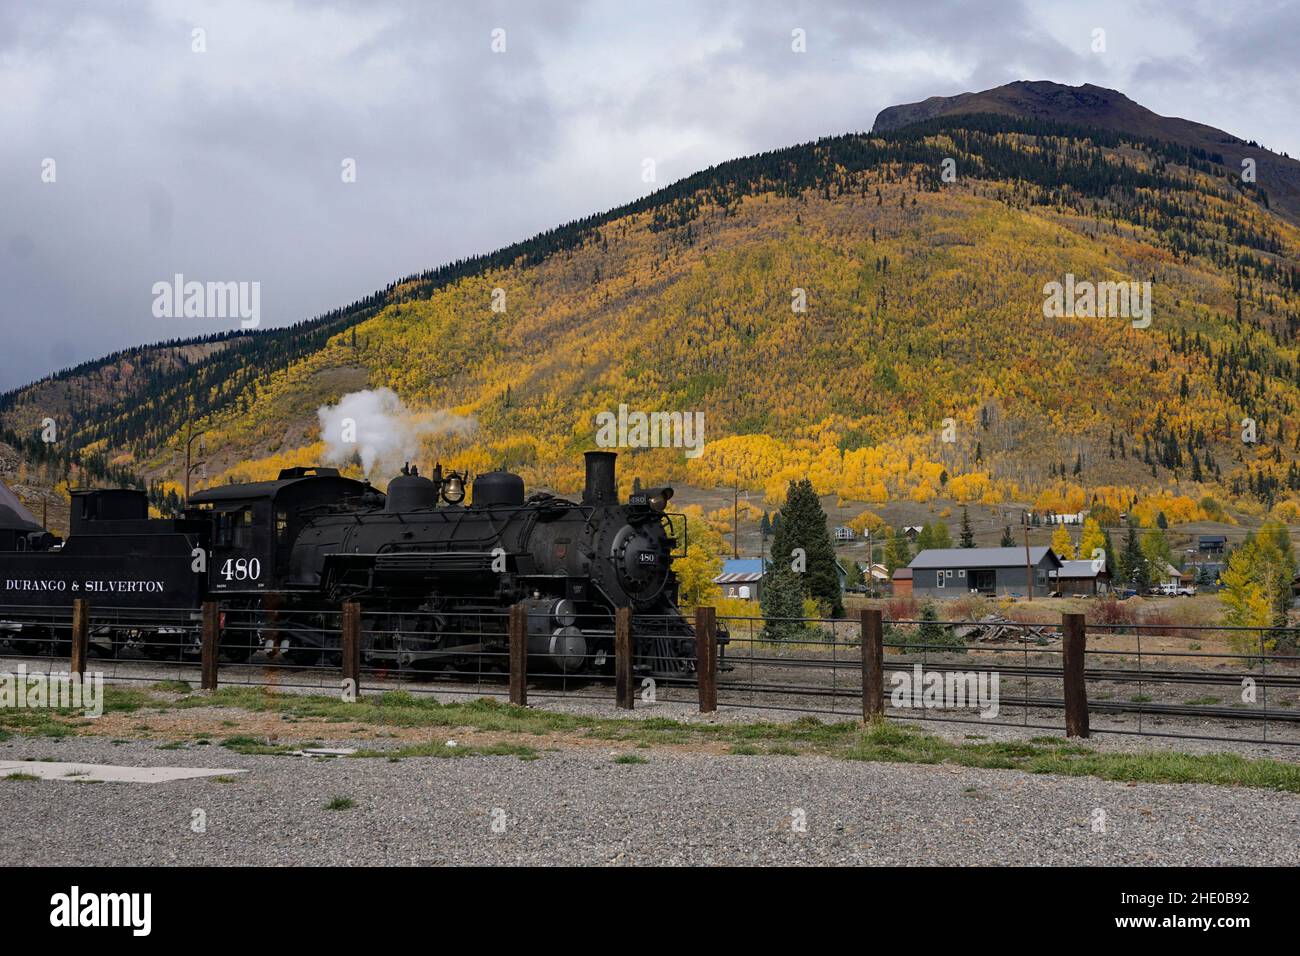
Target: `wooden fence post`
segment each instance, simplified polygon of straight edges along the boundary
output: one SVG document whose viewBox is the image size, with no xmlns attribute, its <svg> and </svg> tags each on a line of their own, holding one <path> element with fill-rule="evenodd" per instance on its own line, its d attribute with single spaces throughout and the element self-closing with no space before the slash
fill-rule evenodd
<svg viewBox="0 0 1300 956">
<path fill-rule="evenodd" d="M 714 607 L 697 607 L 695 615 L 696 661 L 700 713 L 711 713 L 717 711 L 717 673 L 716 612 Z"/>
<path fill-rule="evenodd" d="M 88 642 L 90 607 L 88 599 L 78 598 L 73 601 L 71 631 L 70 672 L 76 674 L 84 676 L 88 651 Z"/>
<path fill-rule="evenodd" d="M 523 707 L 527 707 L 527 606 L 522 602 L 512 606 L 510 610 L 508 629 L 509 651 L 509 698 L 511 704 Z"/>
<path fill-rule="evenodd" d="M 616 608 L 615 623 L 615 674 L 616 708 L 632 710 L 634 706 L 633 664 L 633 650 L 631 616 L 631 609 L 627 607 Z"/>
<path fill-rule="evenodd" d="M 883 615 L 880 609 L 862 609 L 861 615 L 862 693 L 862 712 L 864 722 L 884 717 L 883 642 Z"/>
<path fill-rule="evenodd" d="M 342 604 L 341 651 L 342 677 L 344 681 L 351 681 L 355 699 L 359 699 L 361 695 L 360 677 L 361 643 L 361 606 L 358 602 L 349 601 Z"/>
<path fill-rule="evenodd" d="M 1067 737 L 1089 737 L 1090 733 L 1085 674 L 1086 640 L 1085 618 L 1083 614 L 1063 614 L 1063 691 Z"/>
<path fill-rule="evenodd" d="M 218 685 L 218 663 L 220 639 L 220 618 L 219 605 L 212 601 L 206 601 L 202 605 L 201 660 L 201 690 L 216 690 Z"/>
</svg>

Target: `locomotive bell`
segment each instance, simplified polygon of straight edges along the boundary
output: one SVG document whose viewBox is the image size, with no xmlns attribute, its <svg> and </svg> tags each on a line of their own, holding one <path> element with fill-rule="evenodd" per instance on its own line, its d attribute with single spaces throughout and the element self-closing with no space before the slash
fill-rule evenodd
<svg viewBox="0 0 1300 956">
<path fill-rule="evenodd" d="M 449 504 L 456 505 L 463 501 L 465 496 L 464 479 L 459 473 L 452 472 L 442 483 L 441 493 L 444 500 Z"/>
</svg>

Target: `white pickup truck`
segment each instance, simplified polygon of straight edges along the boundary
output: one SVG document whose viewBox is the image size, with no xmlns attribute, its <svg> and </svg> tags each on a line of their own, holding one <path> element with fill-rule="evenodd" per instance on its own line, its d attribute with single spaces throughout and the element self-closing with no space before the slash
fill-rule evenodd
<svg viewBox="0 0 1300 956">
<path fill-rule="evenodd" d="M 1165 582 L 1152 589 L 1154 593 L 1166 596 L 1193 596 L 1197 593 L 1194 586 L 1187 586 L 1174 582 Z"/>
</svg>

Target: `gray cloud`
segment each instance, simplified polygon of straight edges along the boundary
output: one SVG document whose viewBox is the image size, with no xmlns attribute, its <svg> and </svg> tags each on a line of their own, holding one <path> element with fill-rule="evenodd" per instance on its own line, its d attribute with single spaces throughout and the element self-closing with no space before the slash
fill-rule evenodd
<svg viewBox="0 0 1300 956">
<path fill-rule="evenodd" d="M 1300 140 L 1291 95 L 1300 77 L 1292 39 L 1300 30 L 1300 8 L 1293 4 L 1108 0 L 1102 3 L 808 2 L 527 3 L 316 2 L 44 3 L 0 1 L 0 389 L 125 345 L 224 330 L 235 322 L 155 319 L 150 310 L 152 284 L 180 272 L 195 279 L 260 281 L 265 324 L 294 322 L 350 301 L 406 274 L 496 247 L 645 193 L 640 161 L 655 158 L 661 184 L 732 157 L 869 126 L 884 106 L 1029 78 L 1113 86 L 1158 112 L 1200 120 L 1297 156 Z M 1107 29 L 1108 52 L 1095 55 L 1088 46 L 1095 26 Z M 491 30 L 505 28 L 507 53 L 491 52 Z M 340 181 L 343 159 L 357 161 L 357 183 Z M 795 27 L 807 32 L 807 53 L 789 50 Z M 57 162 L 57 183 L 40 181 L 45 158 Z M 191 50 L 195 28 L 206 30 L 206 53 Z"/>
</svg>

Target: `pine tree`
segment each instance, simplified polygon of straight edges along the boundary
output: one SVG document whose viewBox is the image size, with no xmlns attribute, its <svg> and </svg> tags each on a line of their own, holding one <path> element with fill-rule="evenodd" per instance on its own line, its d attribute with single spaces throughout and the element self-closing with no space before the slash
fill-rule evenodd
<svg viewBox="0 0 1300 956">
<path fill-rule="evenodd" d="M 1120 570 L 1124 581 L 1140 592 L 1144 592 L 1150 587 L 1151 573 L 1138 539 L 1136 525 L 1130 521 L 1120 562 Z"/>
<path fill-rule="evenodd" d="M 1103 531 L 1106 569 L 1112 576 L 1118 576 L 1118 564 L 1109 529 Z"/>
<path fill-rule="evenodd" d="M 1010 547 L 1014 547 L 1016 544 L 1010 525 L 1006 525 L 1001 537 L 1000 546 L 1005 548 Z"/>
<path fill-rule="evenodd" d="M 973 530 L 971 525 L 967 508 L 963 506 L 962 522 L 960 536 L 960 547 L 965 548 L 975 548 L 975 543 Z"/>
<path fill-rule="evenodd" d="M 787 564 L 777 566 L 765 576 L 760 597 L 760 606 L 765 622 L 763 632 L 763 640 L 774 641 L 792 640 L 798 636 L 803 626 L 799 619 L 803 617 L 802 590 L 799 576 L 793 573 Z"/>
<path fill-rule="evenodd" d="M 774 532 L 771 554 L 773 562 L 791 569 L 793 549 L 802 548 L 805 556 L 805 570 L 799 577 L 804 594 L 822 603 L 833 617 L 843 617 L 844 611 L 840 580 L 826 515 L 810 480 L 805 478 L 789 484 L 786 500 L 780 511 L 781 522 Z"/>
<path fill-rule="evenodd" d="M 921 619 L 924 623 L 920 624 L 918 636 L 921 644 L 928 645 L 939 645 L 944 643 L 945 629 L 939 621 L 937 610 L 933 602 L 927 601 L 923 606 L 921 612 Z"/>
</svg>

